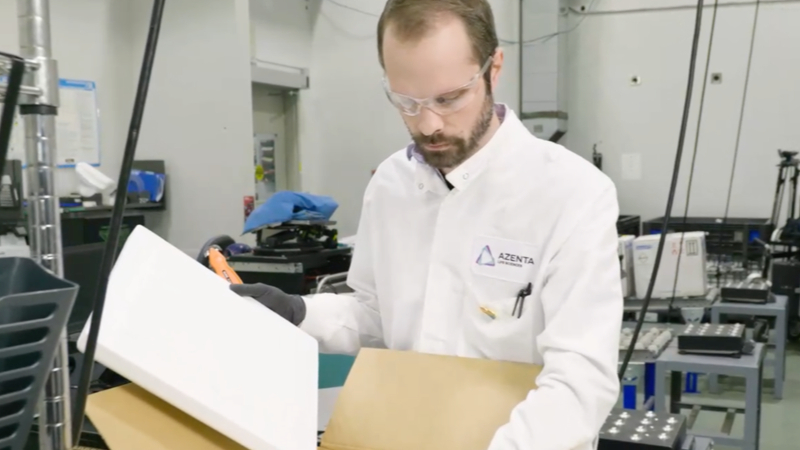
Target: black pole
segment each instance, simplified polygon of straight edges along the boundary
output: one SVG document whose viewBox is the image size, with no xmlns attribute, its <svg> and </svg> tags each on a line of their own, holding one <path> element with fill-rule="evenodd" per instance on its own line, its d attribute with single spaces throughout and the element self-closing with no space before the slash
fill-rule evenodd
<svg viewBox="0 0 800 450">
<path fill-rule="evenodd" d="M 85 353 L 84 363 L 81 371 L 76 399 L 73 427 L 74 446 L 78 446 L 83 426 L 86 405 L 89 389 L 108 282 L 115 261 L 127 194 L 127 188 L 132 168 L 148 91 L 164 9 L 165 0 L 154 0 L 148 35 L 130 124 L 119 177 L 108 236 L 102 260 L 101 271 L 98 282 L 97 295 L 94 302 Z"/>
<path fill-rule="evenodd" d="M 3 108 L 0 117 L 0 176 L 2 176 L 13 130 L 14 119 L 25 70 L 25 60 L 18 56 L 0 52 L 0 56 L 8 58 L 11 62 L 11 69 L 8 76 L 6 92 L 3 101 Z"/>
<path fill-rule="evenodd" d="M 678 180 L 692 97 L 696 62 L 701 28 L 704 0 L 698 0 L 694 32 L 685 101 L 679 135 L 678 144 L 665 214 L 653 269 L 651 277 L 636 326 L 632 336 L 632 340 L 621 363 L 618 375 L 620 380 L 624 377 L 625 372 L 632 356 L 634 348 L 643 324 L 645 315 L 648 310 L 654 288 L 667 235 Z"/>
</svg>

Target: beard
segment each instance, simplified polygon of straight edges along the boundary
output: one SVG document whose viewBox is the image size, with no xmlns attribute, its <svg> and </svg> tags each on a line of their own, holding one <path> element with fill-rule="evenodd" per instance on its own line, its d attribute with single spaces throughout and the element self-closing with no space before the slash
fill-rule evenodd
<svg viewBox="0 0 800 450">
<path fill-rule="evenodd" d="M 451 169 L 457 167 L 477 152 L 479 144 L 489 129 L 494 112 L 494 103 L 492 94 L 488 94 L 485 98 L 481 111 L 475 123 L 472 127 L 469 138 L 450 136 L 439 133 L 429 136 L 411 133 L 416 146 L 417 150 L 427 164 L 438 169 Z M 443 143 L 449 147 L 445 150 L 428 150 L 425 145 L 442 145 Z"/>
</svg>

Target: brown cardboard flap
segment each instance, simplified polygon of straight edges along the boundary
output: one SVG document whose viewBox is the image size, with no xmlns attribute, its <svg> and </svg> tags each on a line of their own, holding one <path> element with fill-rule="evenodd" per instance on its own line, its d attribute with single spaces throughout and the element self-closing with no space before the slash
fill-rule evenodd
<svg viewBox="0 0 800 450">
<path fill-rule="evenodd" d="M 485 450 L 499 427 L 508 422 L 511 410 L 527 396 L 530 390 L 535 389 L 535 380 L 541 370 L 539 366 L 516 363 L 383 350 L 363 349 L 359 354 L 341 391 L 322 441 L 321 450 Z"/>
<path fill-rule="evenodd" d="M 138 386 L 131 384 L 90 395 L 88 399 L 86 413 L 111 450 L 246 450 L 244 447 L 205 425 Z"/>
</svg>

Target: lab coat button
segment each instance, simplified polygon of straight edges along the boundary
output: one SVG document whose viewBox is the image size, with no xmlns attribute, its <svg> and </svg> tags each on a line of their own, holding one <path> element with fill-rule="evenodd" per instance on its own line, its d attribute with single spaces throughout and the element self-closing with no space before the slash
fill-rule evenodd
<svg viewBox="0 0 800 450">
<path fill-rule="evenodd" d="M 466 180 L 469 178 L 469 173 L 465 173 L 463 176 L 463 179 Z"/>
<path fill-rule="evenodd" d="M 424 184 L 420 183 L 419 185 L 418 183 L 418 187 L 421 191 L 424 187 Z"/>
</svg>

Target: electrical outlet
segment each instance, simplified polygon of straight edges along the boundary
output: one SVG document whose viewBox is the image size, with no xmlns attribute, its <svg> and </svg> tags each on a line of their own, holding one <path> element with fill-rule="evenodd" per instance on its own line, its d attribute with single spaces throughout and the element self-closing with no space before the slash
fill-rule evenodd
<svg viewBox="0 0 800 450">
<path fill-rule="evenodd" d="M 631 86 L 637 86 L 641 85 L 642 81 L 640 76 L 635 75 L 631 77 L 630 82 Z"/>
<path fill-rule="evenodd" d="M 714 84 L 721 84 L 722 82 L 722 73 L 712 73 L 711 76 L 711 83 Z"/>
</svg>

